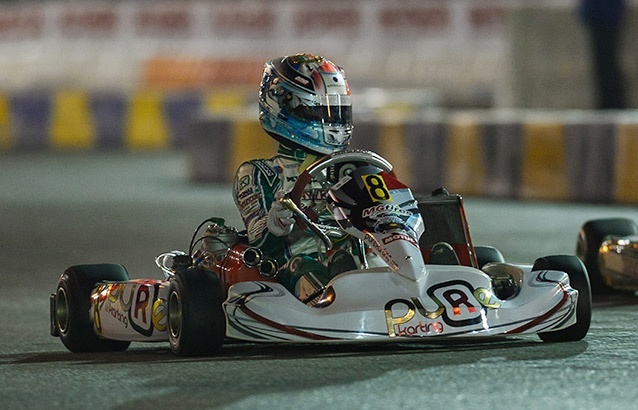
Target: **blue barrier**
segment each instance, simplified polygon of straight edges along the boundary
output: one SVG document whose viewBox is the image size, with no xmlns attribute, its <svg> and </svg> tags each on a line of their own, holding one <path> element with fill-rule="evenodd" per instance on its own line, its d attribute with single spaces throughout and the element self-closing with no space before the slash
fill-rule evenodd
<svg viewBox="0 0 638 410">
<path fill-rule="evenodd" d="M 11 140 L 14 142 L 13 147 L 21 149 L 40 149 L 49 147 L 49 128 L 51 108 L 51 92 L 36 90 L 17 93 L 10 98 L 10 122 L 12 125 L 12 135 Z"/>
</svg>

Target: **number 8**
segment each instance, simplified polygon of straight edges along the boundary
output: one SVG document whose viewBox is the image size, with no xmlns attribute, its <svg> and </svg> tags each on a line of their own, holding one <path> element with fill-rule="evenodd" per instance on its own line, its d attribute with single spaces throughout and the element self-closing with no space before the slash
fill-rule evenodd
<svg viewBox="0 0 638 410">
<path fill-rule="evenodd" d="M 383 178 L 376 174 L 371 174 L 363 176 L 363 181 L 367 188 L 371 198 L 377 201 L 386 200 L 390 200 L 392 199 L 383 179 Z"/>
</svg>

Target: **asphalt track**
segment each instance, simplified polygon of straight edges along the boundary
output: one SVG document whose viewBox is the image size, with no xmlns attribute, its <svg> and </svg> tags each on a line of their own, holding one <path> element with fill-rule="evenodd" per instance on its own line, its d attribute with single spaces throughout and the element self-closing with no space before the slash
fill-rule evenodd
<svg viewBox="0 0 638 410">
<path fill-rule="evenodd" d="M 161 278 L 152 260 L 161 251 L 185 249 L 197 223 L 210 216 L 225 216 L 229 224 L 240 226 L 228 186 L 194 185 L 187 183 L 188 164 L 184 155 L 164 153 L 22 154 L 0 154 L 0 407 L 7 409 L 156 409 L 160 408 L 297 409 L 494 409 L 513 408 L 536 409 L 619 409 L 638 408 L 636 381 L 638 374 L 638 297 L 613 297 L 595 301 L 591 331 L 583 341 L 548 345 L 531 336 L 481 343 L 323 346 L 228 345 L 219 357 L 199 359 L 173 357 L 166 344 L 134 343 L 128 351 L 116 354 L 71 354 L 48 333 L 48 295 L 53 291 L 59 275 L 67 266 L 80 263 L 112 262 L 125 264 L 134 278 Z M 476 244 L 496 245 L 509 261 L 529 262 L 539 256 L 573 252 L 577 230 L 587 218 L 621 215 L 638 219 L 638 208 L 566 203 L 553 204 L 465 198 L 467 212 Z"/>
</svg>

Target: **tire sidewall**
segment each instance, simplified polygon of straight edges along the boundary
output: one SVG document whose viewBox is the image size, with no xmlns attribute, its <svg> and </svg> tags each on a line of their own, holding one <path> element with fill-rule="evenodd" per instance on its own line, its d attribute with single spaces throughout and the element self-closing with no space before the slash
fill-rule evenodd
<svg viewBox="0 0 638 410">
<path fill-rule="evenodd" d="M 170 281 L 168 296 L 168 329 L 169 343 L 173 353 L 183 356 L 210 356 L 218 353 L 222 346 L 226 331 L 226 321 L 222 306 L 223 297 L 221 284 L 217 275 L 213 272 L 199 268 L 191 268 L 186 270 L 176 272 Z M 175 334 L 174 323 L 178 323 L 180 331 Z M 179 319 L 173 316 L 179 313 Z M 174 305 L 179 299 L 179 306 Z"/>
<path fill-rule="evenodd" d="M 493 262 L 504 263 L 505 260 L 502 254 L 497 248 L 490 246 L 475 246 L 474 248 L 476 255 L 478 264 L 480 269 L 485 265 Z"/>
<path fill-rule="evenodd" d="M 79 265 L 70 267 L 61 275 L 56 288 L 56 310 L 60 308 L 61 297 L 65 297 L 66 307 L 66 325 L 63 329 L 56 312 L 56 325 L 62 342 L 71 352 L 97 352 L 126 350 L 131 343 L 127 341 L 118 341 L 101 338 L 93 331 L 93 324 L 90 318 L 91 296 L 92 291 L 97 283 L 103 281 L 111 281 L 116 282 L 129 280 L 130 276 L 123 266 L 110 264 L 97 264 L 95 265 Z"/>
</svg>

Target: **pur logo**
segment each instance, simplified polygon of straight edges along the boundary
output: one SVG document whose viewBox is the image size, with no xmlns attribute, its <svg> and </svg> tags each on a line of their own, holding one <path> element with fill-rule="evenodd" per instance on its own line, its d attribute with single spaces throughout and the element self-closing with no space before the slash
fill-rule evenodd
<svg viewBox="0 0 638 410">
<path fill-rule="evenodd" d="M 126 328 L 130 326 L 139 334 L 150 337 L 154 330 L 163 331 L 167 328 L 167 317 L 166 306 L 159 298 L 159 284 L 154 281 L 136 281 L 138 282 L 116 283 L 105 284 L 97 287 L 93 296 L 93 317 L 94 325 L 98 333 L 102 333 L 103 321 L 109 316 L 119 322 Z M 102 318 L 102 314 L 107 315 Z"/>
<path fill-rule="evenodd" d="M 437 334 L 444 333 L 445 326 L 457 328 L 467 326 L 471 326 L 482 322 L 484 316 L 482 312 L 486 308 L 498 308 L 499 305 L 489 291 L 484 288 L 474 289 L 469 282 L 459 280 L 455 280 L 434 285 L 427 290 L 428 298 L 423 299 L 415 297 L 409 299 L 394 299 L 386 303 L 384 310 L 388 333 L 389 337 L 404 336 L 425 336 L 433 333 Z"/>
</svg>

